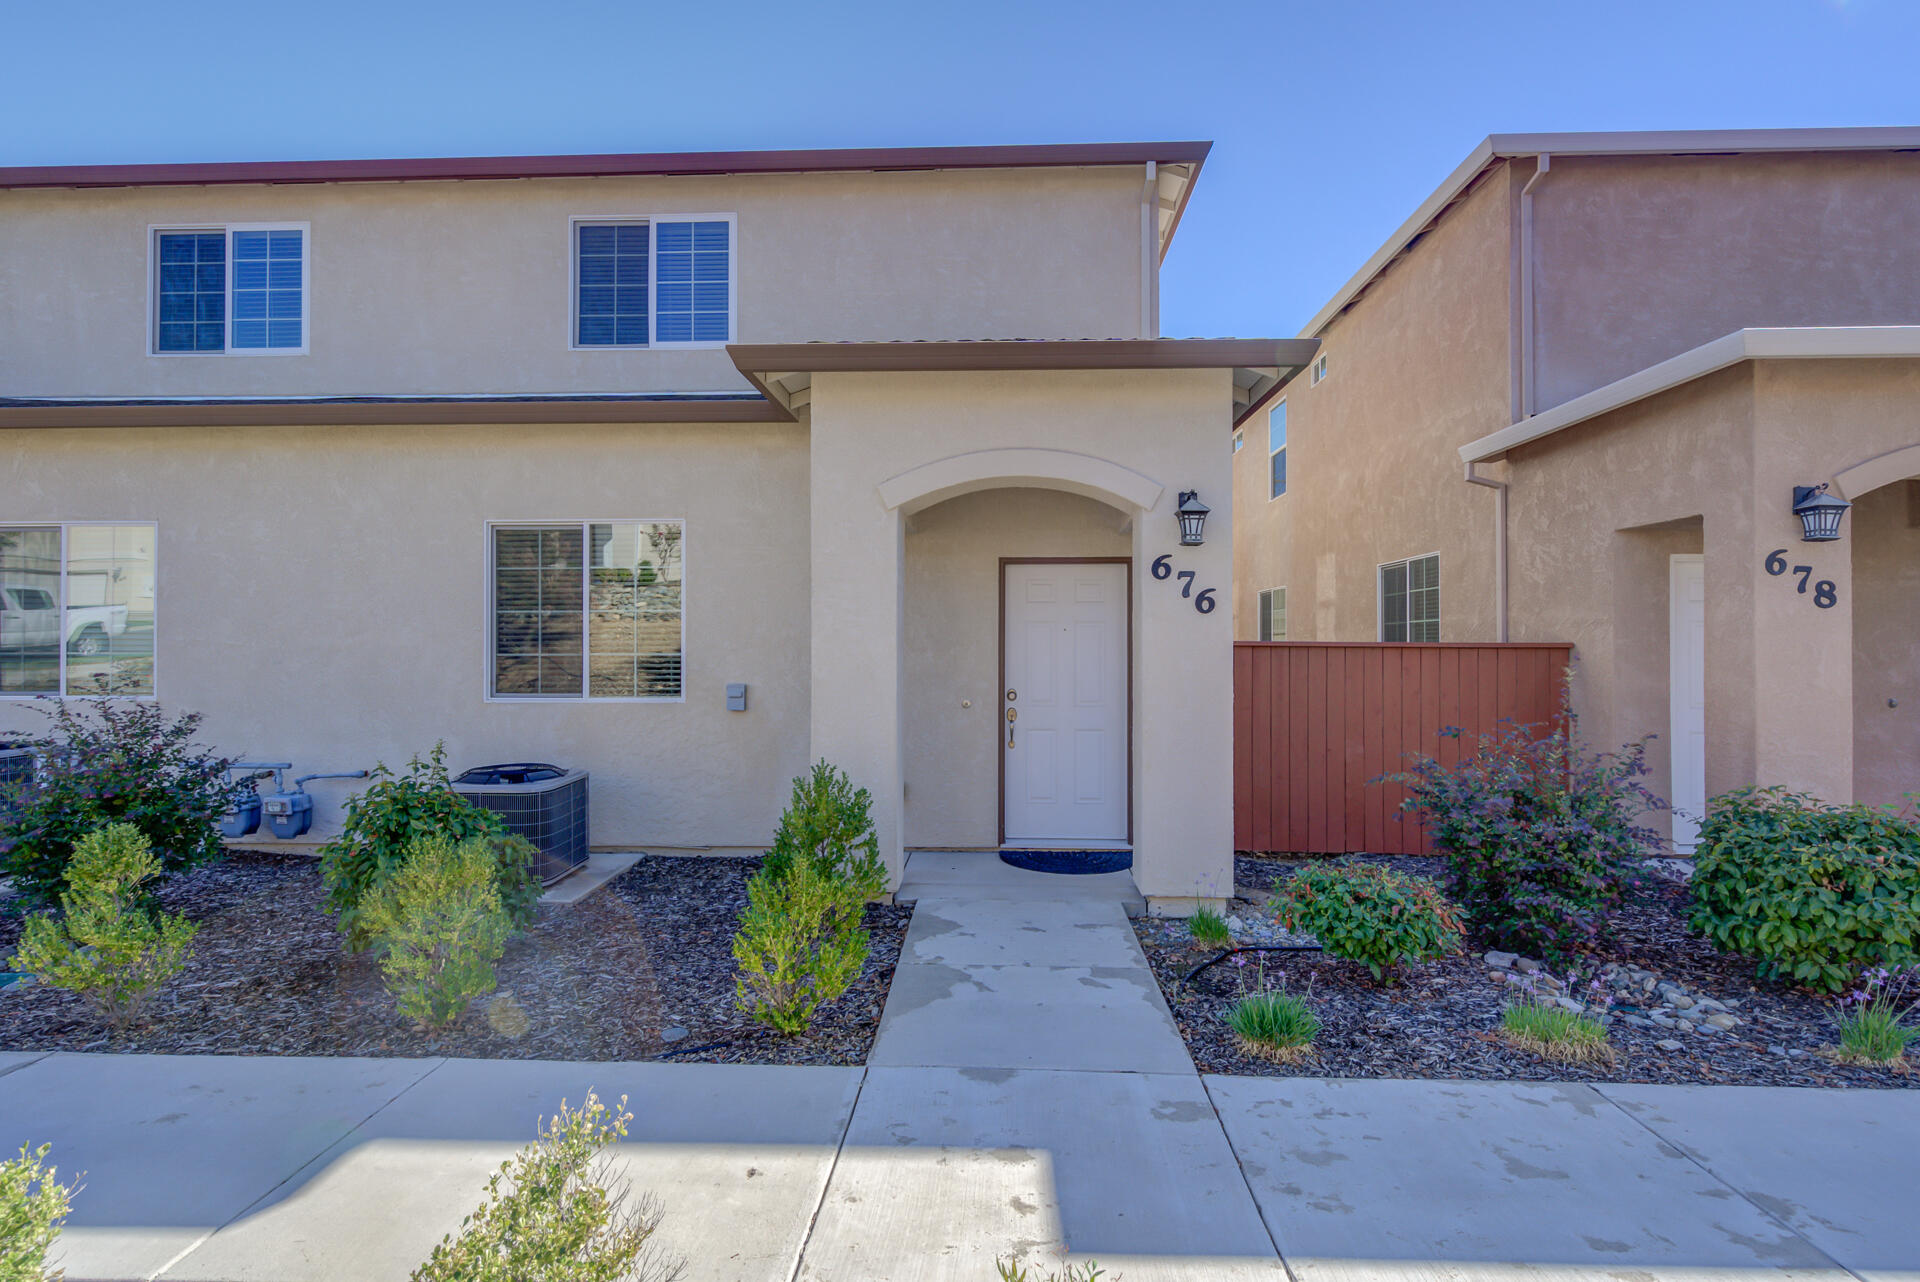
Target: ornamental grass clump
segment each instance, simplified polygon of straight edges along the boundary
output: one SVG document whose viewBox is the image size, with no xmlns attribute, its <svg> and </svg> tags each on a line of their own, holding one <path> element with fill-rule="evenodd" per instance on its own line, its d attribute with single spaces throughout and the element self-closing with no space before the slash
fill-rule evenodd
<svg viewBox="0 0 1920 1282">
<path fill-rule="evenodd" d="M 1056 1269 L 1041 1270 L 1043 1266 L 1022 1264 L 1016 1257 L 996 1258 L 995 1264 L 1000 1282 L 1099 1282 L 1110 1275 L 1091 1260 L 1078 1264 L 1068 1263 Z M 1114 1282 L 1120 1282 L 1118 1275 L 1114 1275 Z"/>
<path fill-rule="evenodd" d="M 1428 879 L 1405 875 L 1374 864 L 1334 864 L 1303 867 L 1273 898 L 1275 916 L 1287 929 L 1312 934 L 1329 956 L 1363 963 L 1377 981 L 1392 983 L 1395 971 L 1404 964 L 1434 960 L 1459 951 L 1461 925 L 1459 912 Z"/>
<path fill-rule="evenodd" d="M 1482 735 L 1453 767 L 1427 756 L 1416 757 L 1406 771 L 1384 777 L 1409 789 L 1401 808 L 1425 821 L 1434 849 L 1448 860 L 1448 893 L 1460 904 L 1471 931 L 1496 947 L 1563 962 L 1591 948 L 1639 877 L 1641 862 L 1654 851 L 1659 837 L 1641 822 L 1643 815 L 1667 806 L 1640 782 L 1647 773 L 1644 742 L 1628 745 L 1615 754 L 1594 754 L 1577 745 L 1575 717 L 1564 708 L 1558 725 L 1542 737 L 1535 727 L 1509 725 L 1497 734 Z M 1456 728 L 1441 732 L 1456 739 L 1463 733 Z"/>
<path fill-rule="evenodd" d="M 161 865 L 144 833 L 131 823 L 116 823 L 99 828 L 78 841 L 68 868 L 69 889 L 61 897 L 61 916 L 38 915 L 28 920 L 11 966 L 34 974 L 41 983 L 80 995 L 115 1033 L 126 1030 L 158 990 L 184 968 L 198 927 L 182 916 L 154 911 L 145 905 L 145 885 L 160 874 Z"/>
<path fill-rule="evenodd" d="M 47 1268 L 46 1258 L 61 1232 L 73 1195 L 80 1190 L 80 1183 L 64 1184 L 57 1182 L 57 1169 L 45 1163 L 52 1146 L 44 1143 L 34 1150 L 23 1144 L 17 1158 L 0 1163 L 0 1282 L 57 1282 L 63 1275 Z"/>
<path fill-rule="evenodd" d="M 1187 928 L 1192 943 L 1211 948 L 1226 948 L 1232 945 L 1231 931 L 1224 917 L 1210 907 L 1204 904 L 1197 907 L 1187 919 Z"/>
<path fill-rule="evenodd" d="M 362 952 L 374 943 L 375 933 L 365 920 L 365 903 L 403 867 L 421 838 L 438 837 L 456 845 L 484 838 L 494 859 L 496 891 L 513 930 L 525 929 L 534 919 L 542 890 L 533 870 L 533 846 L 521 838 L 507 834 L 499 817 L 466 801 L 452 790 L 446 769 L 444 744 L 436 744 L 426 758 L 413 757 L 401 774 L 376 763 L 368 787 L 347 802 L 341 834 L 319 850 L 328 903 L 350 951 Z"/>
<path fill-rule="evenodd" d="M 379 951 L 383 978 L 401 1014 L 427 1029 L 443 1028 L 457 1020 L 474 998 L 495 990 L 495 967 L 513 930 L 498 892 L 495 856 L 489 838 L 479 836 L 457 844 L 438 834 L 415 841 L 401 866 L 363 901 L 361 919 Z"/>
<path fill-rule="evenodd" d="M 8 876 L 30 907 L 52 907 L 67 884 L 69 864 L 81 839 L 108 823 L 132 823 L 157 854 L 159 871 L 176 874 L 220 857 L 224 849 L 217 821 L 243 786 L 227 777 L 228 762 L 193 742 L 202 718 L 193 712 L 170 718 L 157 703 L 107 698 L 73 702 L 49 698 L 39 708 L 52 722 L 49 733 L 31 743 L 38 753 L 32 780 L 0 796 L 0 875 Z"/>
<path fill-rule="evenodd" d="M 606 1159 L 605 1150 L 627 1135 L 632 1116 L 623 1096 L 614 1114 L 590 1091 L 579 1111 L 569 1109 L 565 1100 L 535 1141 L 505 1163 L 488 1181 L 485 1202 L 411 1274 L 411 1282 L 667 1282 L 682 1276 L 683 1264 L 663 1257 L 651 1241 L 662 1219 L 658 1204 L 647 1196 L 636 1200 Z"/>
<path fill-rule="evenodd" d="M 1844 998 L 1838 1017 L 1840 1040 L 1833 1057 L 1848 1063 L 1884 1066 L 1901 1063 L 1908 1047 L 1920 1038 L 1920 1029 L 1909 1022 L 1920 1009 L 1920 968 L 1893 970 L 1878 966 L 1862 973 L 1859 985 Z"/>
<path fill-rule="evenodd" d="M 1692 927 L 1721 949 L 1757 959 L 1762 977 L 1784 979 L 1829 992 L 1841 992 L 1864 969 L 1908 967 L 1920 962 L 1920 825 L 1891 809 L 1858 804 L 1837 806 L 1777 788 L 1739 790 L 1713 800 L 1700 831 L 1690 883 Z"/>
<path fill-rule="evenodd" d="M 1283 991 L 1261 991 L 1243 995 L 1228 1009 L 1225 1020 L 1240 1050 L 1247 1055 L 1280 1064 L 1293 1064 L 1309 1055 L 1322 1024 L 1303 997 Z"/>
<path fill-rule="evenodd" d="M 732 946 L 737 965 L 736 1004 L 751 1017 L 789 1036 L 804 1032 L 821 1006 L 841 996 L 859 975 L 869 955 L 870 938 L 862 922 L 867 901 L 885 892 L 886 874 L 878 855 L 877 835 L 870 816 L 871 798 L 866 789 L 855 789 L 845 774 L 823 761 L 794 782 L 792 798 L 762 870 L 748 883 L 748 902 Z"/>
<path fill-rule="evenodd" d="M 1575 1010 L 1536 989 L 1531 975 L 1521 979 L 1522 997 L 1503 1004 L 1500 1035 L 1509 1044 L 1554 1062 L 1607 1066 L 1615 1063 L 1616 1053 L 1609 1041 L 1605 1024 L 1587 1009 Z M 1587 987 L 1589 1002 L 1608 1002 L 1606 986 L 1596 978 Z M 1570 971 L 1562 988 L 1568 993 L 1576 990 L 1576 976 Z"/>
</svg>

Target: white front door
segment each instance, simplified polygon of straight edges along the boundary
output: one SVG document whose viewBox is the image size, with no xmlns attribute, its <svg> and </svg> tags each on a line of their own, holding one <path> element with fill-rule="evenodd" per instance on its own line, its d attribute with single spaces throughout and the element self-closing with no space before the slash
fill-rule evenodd
<svg viewBox="0 0 1920 1282">
<path fill-rule="evenodd" d="M 1118 844 L 1128 840 L 1129 724 L 1128 693 L 1129 653 L 1128 566 L 1121 562 L 1008 562 L 1004 570 L 1004 680 L 1000 712 L 1005 844 L 1012 845 Z"/>
<path fill-rule="evenodd" d="M 1671 755 L 1670 801 L 1673 807 L 1673 839 L 1676 852 L 1691 855 L 1697 843 L 1700 822 L 1705 813 L 1705 634 L 1704 556 L 1675 554 L 1670 559 L 1670 705 L 1669 748 Z"/>
</svg>

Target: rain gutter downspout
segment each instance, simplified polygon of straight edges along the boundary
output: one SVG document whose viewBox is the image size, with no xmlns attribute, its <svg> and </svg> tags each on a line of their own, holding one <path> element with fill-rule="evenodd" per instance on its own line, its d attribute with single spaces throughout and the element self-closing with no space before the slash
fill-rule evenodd
<svg viewBox="0 0 1920 1282">
<path fill-rule="evenodd" d="M 1140 338 L 1158 338 L 1157 300 L 1158 254 L 1157 215 L 1159 182 L 1156 161 L 1146 161 L 1141 210 L 1141 267 Z"/>
<path fill-rule="evenodd" d="M 1509 483 L 1481 476 L 1477 472 L 1478 462 L 1467 462 L 1463 479 L 1468 483 L 1494 489 L 1496 496 L 1495 519 L 1496 530 L 1494 551 L 1495 569 L 1494 597 L 1496 617 L 1496 641 L 1503 644 L 1509 642 L 1508 555 L 1508 513 Z"/>
</svg>

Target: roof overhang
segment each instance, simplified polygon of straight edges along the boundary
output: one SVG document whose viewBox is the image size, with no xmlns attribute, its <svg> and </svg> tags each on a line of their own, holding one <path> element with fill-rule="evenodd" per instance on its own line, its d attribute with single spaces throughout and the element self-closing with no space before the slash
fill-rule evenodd
<svg viewBox="0 0 1920 1282">
<path fill-rule="evenodd" d="M 1859 327 L 1745 328 L 1649 367 L 1460 447 L 1460 458 L 1469 463 L 1490 461 L 1504 456 L 1510 450 L 1745 361 L 1765 359 L 1841 359 L 1920 358 L 1920 326 L 1867 326 Z"/>
<path fill-rule="evenodd" d="M 812 376 L 829 372 L 975 372 L 1229 368 L 1233 371 L 1235 426 L 1260 402 L 1306 366 L 1319 347 L 1316 339 L 1083 339 L 1079 340 L 987 340 L 765 344 L 734 344 L 727 349 L 736 367 L 772 403 L 795 415 L 810 405 Z"/>
<path fill-rule="evenodd" d="M 1920 150 L 1920 127 L 1898 127 L 1494 134 L 1483 140 L 1384 242 L 1300 331 L 1302 337 L 1316 336 L 1465 194 L 1487 168 L 1499 161 L 1517 158 L 1599 156 L 1669 156 L 1812 152 Z"/>
<path fill-rule="evenodd" d="M 756 393 L 740 392 L 711 394 L 390 396 L 353 396 L 290 398 L 0 398 L 0 428 L 53 428 L 76 427 L 473 424 L 503 423 L 790 422 L 791 416 Z"/>
</svg>

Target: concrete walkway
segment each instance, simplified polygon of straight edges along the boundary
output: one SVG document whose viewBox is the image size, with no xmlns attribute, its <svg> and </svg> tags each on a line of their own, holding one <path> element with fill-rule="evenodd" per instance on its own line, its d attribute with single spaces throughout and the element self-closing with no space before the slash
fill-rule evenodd
<svg viewBox="0 0 1920 1282">
<path fill-rule="evenodd" d="M 1089 878 L 1028 883 L 981 863 L 915 857 L 907 884 L 919 905 L 869 1068 L 0 1054 L 0 1145 L 51 1140 L 62 1172 L 86 1172 L 61 1259 L 71 1279 L 403 1279 L 478 1200 L 486 1178 L 564 1098 L 628 1096 L 637 1120 L 619 1155 L 626 1177 L 665 1205 L 664 1246 L 687 1259 L 689 1280 L 875 1282 L 880 1279 L 995 1280 L 994 1257 L 1098 1259 L 1119 1282 L 1254 1278 L 1308 1282 L 1606 1279 L 1622 1282 L 1824 1278 L 1898 1282 L 1920 1280 L 1920 1093 L 1199 1077 L 1183 1053 L 1124 919 L 1130 884 Z"/>
</svg>

